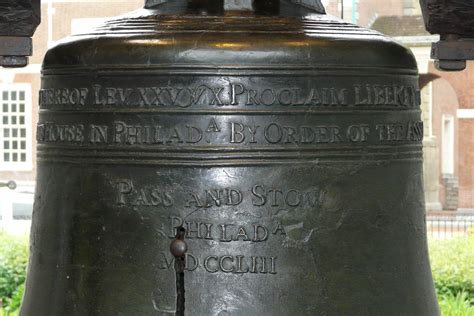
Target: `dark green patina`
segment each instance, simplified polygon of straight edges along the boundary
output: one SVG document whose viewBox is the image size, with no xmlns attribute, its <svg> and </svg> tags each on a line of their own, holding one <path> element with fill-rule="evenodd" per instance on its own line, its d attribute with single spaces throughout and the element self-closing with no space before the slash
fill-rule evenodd
<svg viewBox="0 0 474 316">
<path fill-rule="evenodd" d="M 318 2 L 274 1 L 150 1 L 146 8 L 108 22 L 91 33 L 69 38 L 48 51 L 44 61 L 38 130 L 38 182 L 31 239 L 31 258 L 22 315 L 168 315 L 183 311 L 187 315 L 438 315 L 427 252 L 422 177 L 422 147 L 423 129 L 416 62 L 409 51 L 380 34 L 328 17 Z M 186 247 L 184 274 L 174 272 Z M 186 245 L 175 241 L 182 226 Z"/>
</svg>

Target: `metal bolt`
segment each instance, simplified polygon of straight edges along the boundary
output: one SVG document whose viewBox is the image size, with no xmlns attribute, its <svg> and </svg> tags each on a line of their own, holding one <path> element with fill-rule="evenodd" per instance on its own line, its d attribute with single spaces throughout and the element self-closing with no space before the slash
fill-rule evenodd
<svg viewBox="0 0 474 316">
<path fill-rule="evenodd" d="M 442 60 L 437 60 L 435 61 L 435 65 L 438 70 L 447 71 L 461 71 L 465 69 L 466 67 L 466 60 L 446 60 L 440 59 Z"/>
<path fill-rule="evenodd" d="M 28 65 L 28 57 L 22 56 L 0 56 L 0 66 L 2 66 L 6 68 L 11 68 L 24 67 Z"/>
<path fill-rule="evenodd" d="M 170 247 L 170 251 L 174 257 L 179 258 L 180 258 L 184 257 L 186 252 L 187 252 L 187 244 L 184 240 L 185 233 L 185 229 L 182 227 L 177 228 L 177 233 L 175 239 L 171 242 Z"/>
<path fill-rule="evenodd" d="M 170 247 L 170 251 L 174 257 L 183 257 L 187 251 L 187 245 L 185 241 L 180 239 L 175 239 L 171 242 Z"/>
</svg>

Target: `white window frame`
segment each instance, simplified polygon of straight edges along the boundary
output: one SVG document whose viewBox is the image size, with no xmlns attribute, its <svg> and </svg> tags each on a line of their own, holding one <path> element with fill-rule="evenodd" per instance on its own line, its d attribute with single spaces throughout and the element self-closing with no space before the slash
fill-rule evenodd
<svg viewBox="0 0 474 316">
<path fill-rule="evenodd" d="M 32 107 L 32 101 L 31 84 L 23 83 L 14 83 L 10 84 L 0 84 L 0 101 L 0 110 L 3 116 L 3 102 L 2 95 L 4 91 L 25 91 L 25 119 L 26 139 L 25 137 L 26 145 L 26 162 L 5 162 L 4 159 L 4 131 L 3 133 L 4 126 L 3 121 L 0 120 L 0 171 L 30 171 L 33 169 L 32 156 Z M 9 122 L 7 126 L 10 126 L 10 120 Z"/>
<path fill-rule="evenodd" d="M 431 82 L 428 84 L 429 92 L 429 100 L 428 104 L 429 118 L 429 136 L 430 138 L 434 136 L 433 133 L 433 82 Z"/>
<path fill-rule="evenodd" d="M 446 175 L 450 175 L 454 174 L 454 145 L 455 137 L 454 139 L 455 133 L 454 118 L 452 115 L 442 115 L 442 144 L 441 142 L 442 150 L 442 174 Z"/>
</svg>

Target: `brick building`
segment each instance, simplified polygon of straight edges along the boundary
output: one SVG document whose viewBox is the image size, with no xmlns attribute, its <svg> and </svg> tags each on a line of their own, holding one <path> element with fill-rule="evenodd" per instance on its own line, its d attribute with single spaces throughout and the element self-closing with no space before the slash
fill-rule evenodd
<svg viewBox="0 0 474 316">
<path fill-rule="evenodd" d="M 428 208 L 433 209 L 474 209 L 474 176 L 473 171 L 474 157 L 474 66 L 470 63 L 466 72 L 450 74 L 437 72 L 429 59 L 430 43 L 438 39 L 424 32 L 419 7 L 416 0 L 345 0 L 341 7 L 341 0 L 323 0 L 330 15 L 341 16 L 341 8 L 344 7 L 344 19 L 365 26 L 371 26 L 411 47 L 419 62 L 420 73 L 439 78 L 428 83 L 423 90 L 423 111 L 425 126 L 425 187 Z M 34 37 L 34 55 L 30 60 L 30 65 L 22 69 L 0 69 L 0 101 L 2 110 L 0 124 L 0 182 L 15 180 L 19 187 L 14 192 L 0 187 L 0 222 L 5 227 L 12 228 L 22 221 L 9 221 L 13 219 L 28 219 L 31 215 L 31 207 L 33 199 L 35 172 L 35 152 L 36 124 L 38 116 L 38 92 L 40 88 L 40 70 L 42 60 L 47 49 L 60 39 L 97 24 L 107 18 L 119 15 L 142 7 L 144 0 L 48 0 L 42 2 L 42 22 Z"/>
<path fill-rule="evenodd" d="M 420 84 L 422 88 L 422 114 L 425 125 L 424 152 L 425 157 L 424 164 L 426 200 L 428 210 L 452 210 L 469 211 L 474 209 L 474 100 L 474 63 L 469 61 L 466 71 L 451 73 L 437 71 L 430 59 L 431 43 L 440 39 L 426 32 L 419 9 L 414 8 L 410 13 L 403 16 L 380 16 L 369 26 L 393 38 L 411 48 L 418 61 L 420 76 Z"/>
<path fill-rule="evenodd" d="M 438 146 L 440 158 L 440 190 L 442 202 L 445 207 L 458 202 L 458 210 L 474 210 L 474 62 L 468 62 L 468 68 L 463 73 L 448 73 L 436 71 L 432 62 L 429 66 L 429 73 L 439 76 L 433 83 L 433 124 L 434 134 L 438 136 Z M 458 193 L 458 198 L 454 197 Z"/>
<path fill-rule="evenodd" d="M 434 65 L 430 59 L 431 43 L 437 41 L 439 37 L 428 34 L 424 27 L 418 0 L 326 0 L 326 6 L 329 13 L 341 17 L 341 8 L 344 7 L 344 20 L 372 28 L 394 38 L 411 49 L 417 59 L 421 76 L 423 121 L 425 126 L 424 149 L 424 167 L 426 200 L 427 210 L 474 210 L 474 70 L 474 62 L 469 62 L 466 70 L 459 73 L 449 73 L 436 71 Z"/>
</svg>

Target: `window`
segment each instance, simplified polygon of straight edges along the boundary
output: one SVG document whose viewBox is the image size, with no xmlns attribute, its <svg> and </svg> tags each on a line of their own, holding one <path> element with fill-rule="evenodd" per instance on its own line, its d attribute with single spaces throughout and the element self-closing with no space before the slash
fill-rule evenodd
<svg viewBox="0 0 474 316">
<path fill-rule="evenodd" d="M 32 218 L 32 210 L 33 204 L 29 203 L 23 203 L 19 202 L 21 203 L 12 203 L 12 211 L 13 219 L 16 220 L 31 220 Z"/>
<path fill-rule="evenodd" d="M 31 148 L 32 144 L 31 133 L 31 86 L 27 84 L 11 84 L 7 85 L 0 85 L 0 104 L 1 108 L 0 117 L 0 170 L 10 170 L 15 171 L 28 170 L 32 170 L 32 157 Z"/>
<path fill-rule="evenodd" d="M 454 174 L 454 120 L 452 116 L 448 115 L 443 115 L 442 122 L 442 174 Z"/>
<path fill-rule="evenodd" d="M 33 183 L 26 182 L 20 183 L 14 191 L 6 190 L 0 190 L 0 230 L 3 230 L 11 234 L 20 235 L 28 234 L 30 230 L 34 196 L 34 188 Z"/>
</svg>

